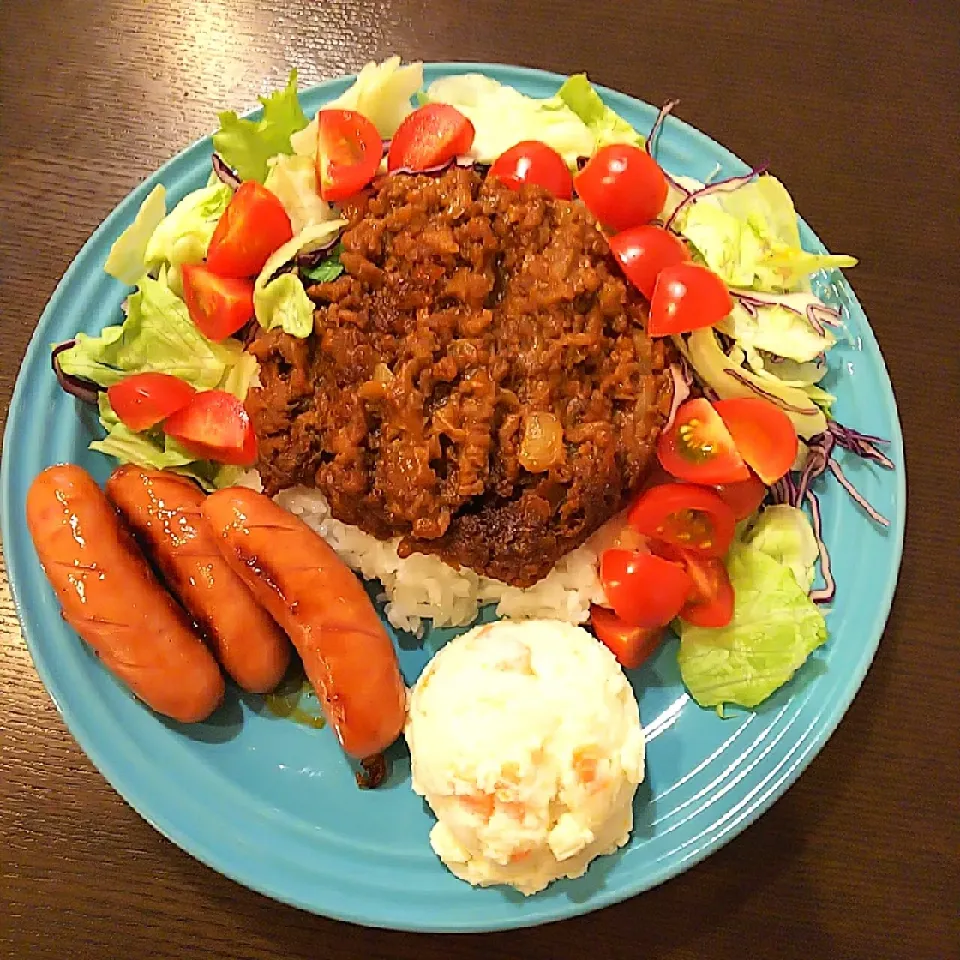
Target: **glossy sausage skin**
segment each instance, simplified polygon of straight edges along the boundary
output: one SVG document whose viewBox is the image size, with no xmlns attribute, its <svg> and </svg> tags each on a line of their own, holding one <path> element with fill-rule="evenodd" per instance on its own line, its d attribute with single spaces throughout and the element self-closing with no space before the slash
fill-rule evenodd
<svg viewBox="0 0 960 960">
<path fill-rule="evenodd" d="M 302 521 L 261 494 L 241 488 L 227 488 L 207 497 L 201 509 L 213 528 L 224 557 L 291 638 L 301 657 L 305 670 L 346 753 L 360 760 L 380 753 L 396 739 L 404 724 L 406 693 L 393 646 L 361 582 L 338 557 L 331 547 Z"/>
<path fill-rule="evenodd" d="M 204 720 L 219 706 L 225 687 L 218 665 L 185 614 L 154 576 L 138 547 L 102 491 L 85 471 L 73 465 L 47 467 L 34 481 L 25 501 L 27 522 L 40 562 L 62 606 L 63 616 L 104 662 L 140 699 L 161 714 L 183 722 Z"/>
<path fill-rule="evenodd" d="M 270 692 L 278 685 L 289 665 L 291 654 L 290 642 L 222 557 L 209 524 L 200 514 L 205 495 L 191 480 L 165 471 L 146 471 L 128 464 L 115 470 L 105 486 L 106 493 L 126 521 L 138 543 L 205 636 L 224 669 L 245 690 L 256 693 Z"/>
</svg>

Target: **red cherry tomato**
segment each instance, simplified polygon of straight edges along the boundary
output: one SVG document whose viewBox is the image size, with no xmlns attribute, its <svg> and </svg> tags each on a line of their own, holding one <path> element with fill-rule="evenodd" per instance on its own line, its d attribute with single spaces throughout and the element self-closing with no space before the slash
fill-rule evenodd
<svg viewBox="0 0 960 960">
<path fill-rule="evenodd" d="M 766 484 L 772 484 L 788 472 L 796 459 L 799 443 L 795 429 L 789 417 L 777 406 L 768 400 L 759 397 L 719 400 L 713 405 L 728 429 L 740 454 Z"/>
<path fill-rule="evenodd" d="M 167 419 L 163 427 L 164 432 L 197 457 L 231 465 L 250 466 L 255 462 L 257 454 L 256 437 L 248 415 L 241 402 L 231 394 L 218 389 L 196 394 L 190 402 Z"/>
<path fill-rule="evenodd" d="M 706 267 L 690 262 L 684 262 L 665 267 L 658 275 L 652 296 L 648 332 L 652 336 L 657 337 L 684 333 L 717 324 L 730 313 L 733 305 L 727 287 L 721 278 Z"/>
<path fill-rule="evenodd" d="M 668 560 L 682 565 L 690 577 L 693 585 L 690 594 L 679 615 L 682 620 L 697 626 L 716 628 L 725 626 L 731 621 L 734 610 L 735 594 L 724 561 L 720 558 L 699 556 L 687 550 L 661 542 L 650 544 L 654 553 Z"/>
<path fill-rule="evenodd" d="M 733 539 L 736 523 L 733 512 L 714 491 L 708 488 L 687 483 L 671 483 L 650 489 L 640 495 L 629 510 L 628 519 L 632 526 L 651 541 L 660 541 L 704 556 L 721 557 L 725 555 Z"/>
<path fill-rule="evenodd" d="M 210 271 L 222 277 L 245 278 L 254 276 L 260 272 L 271 254 L 293 236 L 291 221 L 281 203 L 274 194 L 255 181 L 245 181 L 237 190 L 216 226 L 207 251 L 206 264 Z"/>
<path fill-rule="evenodd" d="M 476 131 L 470 120 L 452 106 L 445 104 L 429 103 L 412 112 L 402 121 L 391 142 L 386 165 L 391 173 L 399 169 L 422 171 L 442 164 L 470 150 Z"/>
<path fill-rule="evenodd" d="M 504 152 L 492 165 L 490 174 L 515 190 L 525 183 L 537 184 L 552 193 L 556 198 L 567 200 L 572 198 L 573 178 L 560 154 L 550 146 L 539 141 L 522 141 Z"/>
<path fill-rule="evenodd" d="M 190 384 L 172 375 L 156 372 L 146 372 L 132 375 L 107 389 L 107 395 L 110 405 L 118 417 L 129 429 L 138 432 L 151 428 L 190 402 L 196 392 Z"/>
<path fill-rule="evenodd" d="M 234 333 L 254 316 L 254 281 L 250 279 L 240 279 L 219 277 L 202 264 L 182 266 L 183 296 L 191 318 L 200 331 L 211 340 L 220 340 Z"/>
<path fill-rule="evenodd" d="M 766 494 L 766 485 L 755 474 L 751 473 L 748 479 L 739 482 L 716 485 L 714 488 L 719 496 L 732 510 L 737 521 L 745 519 L 755 512 L 761 504 Z"/>
<path fill-rule="evenodd" d="M 657 225 L 645 224 L 622 231 L 610 238 L 609 245 L 627 277 L 649 301 L 652 297 L 657 278 L 663 269 L 690 259 L 689 251 L 685 243 L 673 233 Z"/>
<path fill-rule="evenodd" d="M 600 564 L 600 578 L 607 598 L 618 617 L 631 625 L 645 627 L 657 627 L 667 625 L 680 611 L 692 589 L 692 581 L 682 566 L 642 550 L 609 549 L 602 554 Z"/>
<path fill-rule="evenodd" d="M 316 173 L 319 196 L 325 201 L 337 202 L 355 194 L 365 187 L 375 176 L 382 158 L 382 141 L 373 123 L 361 114 L 350 110 L 331 109 L 320 111 L 318 117 L 318 133 L 316 163 Z"/>
<path fill-rule="evenodd" d="M 574 185 L 579 196 L 598 221 L 616 232 L 650 222 L 662 211 L 669 187 L 662 170 L 653 158 L 639 147 L 627 144 L 610 144 L 599 149 L 574 179 Z"/>
<path fill-rule="evenodd" d="M 737 449 L 731 434 L 710 402 L 701 397 L 683 402 L 677 411 L 672 426 L 660 436 L 658 443 L 658 457 L 661 464 L 671 475 L 685 481 L 707 485 L 745 481 L 750 478 L 750 472 Z"/>
<path fill-rule="evenodd" d="M 662 641 L 665 633 L 665 627 L 646 627 L 632 626 L 621 619 L 610 609 L 595 605 L 591 609 L 590 616 L 591 626 L 597 638 L 609 648 L 624 669 L 637 668 L 655 651 Z"/>
</svg>

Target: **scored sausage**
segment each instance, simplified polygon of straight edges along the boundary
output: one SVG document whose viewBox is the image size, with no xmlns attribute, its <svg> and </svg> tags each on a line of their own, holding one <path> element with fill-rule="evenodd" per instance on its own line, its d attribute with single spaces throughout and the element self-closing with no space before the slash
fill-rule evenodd
<svg viewBox="0 0 960 960">
<path fill-rule="evenodd" d="M 26 499 L 26 520 L 42 566 L 60 602 L 64 618 L 119 678 L 142 700 L 159 713 L 183 722 L 196 722 L 207 718 L 217 708 L 224 694 L 224 681 L 216 662 L 184 612 L 155 577 L 133 539 L 94 480 L 78 466 L 60 465 L 45 469 L 33 482 Z"/>
<path fill-rule="evenodd" d="M 143 550 L 207 639 L 224 669 L 243 689 L 257 694 L 272 691 L 284 676 L 291 657 L 291 645 L 275 622 L 256 601 L 248 588 L 229 567 L 218 548 L 212 529 L 200 512 L 205 495 L 191 480 L 166 471 L 146 470 L 128 464 L 114 471 L 104 489 L 121 514 Z"/>
<path fill-rule="evenodd" d="M 393 646 L 361 582 L 339 558 L 330 546 L 301 520 L 261 494 L 241 488 L 229 488 L 216 492 L 205 499 L 201 510 L 213 527 L 222 555 L 291 638 L 301 657 L 305 670 L 346 753 L 360 760 L 378 754 L 396 739 L 404 724 L 406 693 Z"/>
</svg>

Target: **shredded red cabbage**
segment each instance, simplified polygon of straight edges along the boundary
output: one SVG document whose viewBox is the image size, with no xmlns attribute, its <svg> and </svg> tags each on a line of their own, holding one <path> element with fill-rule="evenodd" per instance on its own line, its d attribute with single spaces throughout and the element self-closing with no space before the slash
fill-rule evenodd
<svg viewBox="0 0 960 960">
<path fill-rule="evenodd" d="M 222 182 L 233 190 L 238 189 L 242 182 L 239 176 L 223 159 L 217 152 L 213 152 L 212 157 L 212 165 L 213 171 Z"/>
<path fill-rule="evenodd" d="M 91 380 L 66 374 L 62 369 L 59 362 L 59 354 L 73 347 L 76 343 L 75 338 L 61 343 L 54 347 L 51 356 L 51 362 L 52 368 L 62 389 L 67 393 L 86 403 L 95 404 L 102 389 L 98 384 Z"/>
<path fill-rule="evenodd" d="M 754 168 L 747 174 L 731 177 L 708 184 L 696 191 L 689 192 L 673 211 L 665 224 L 665 228 L 670 229 L 678 214 L 689 205 L 705 196 L 720 193 L 730 192 L 743 186 L 762 174 L 766 171 L 768 164 L 763 164 Z"/>
<path fill-rule="evenodd" d="M 645 145 L 645 150 L 652 158 L 656 159 L 656 148 L 660 133 L 667 118 L 679 103 L 679 99 L 675 99 L 666 102 L 660 109 L 648 136 Z"/>
<path fill-rule="evenodd" d="M 408 167 L 400 167 L 389 172 L 393 175 L 399 174 L 416 175 L 425 175 L 432 176 L 442 173 L 454 165 L 469 169 L 476 169 L 479 173 L 485 174 L 491 165 L 476 161 L 466 156 L 458 156 L 439 164 L 418 171 Z"/>
<path fill-rule="evenodd" d="M 885 527 L 889 527 L 889 520 L 877 511 L 855 488 L 834 458 L 836 448 L 841 447 L 866 460 L 877 463 L 888 469 L 894 469 L 894 463 L 875 446 L 888 442 L 878 437 L 864 434 L 829 419 L 827 431 L 809 440 L 807 458 L 802 470 L 785 476 L 770 487 L 770 495 L 773 502 L 798 507 L 809 504 L 813 528 L 818 547 L 825 586 L 811 591 L 810 598 L 819 603 L 832 601 L 836 591 L 836 585 L 831 572 L 829 554 L 821 534 L 821 517 L 819 503 L 811 487 L 812 482 L 829 470 L 855 502 L 876 522 Z"/>
<path fill-rule="evenodd" d="M 825 325 L 834 326 L 841 326 L 840 311 L 816 301 L 809 303 L 804 311 L 800 310 L 793 306 L 775 297 L 766 297 L 761 294 L 743 292 L 731 289 L 730 293 L 752 318 L 757 319 L 759 308 L 773 306 L 778 306 L 798 316 L 804 317 L 813 329 L 822 336 L 825 332 Z"/>
</svg>

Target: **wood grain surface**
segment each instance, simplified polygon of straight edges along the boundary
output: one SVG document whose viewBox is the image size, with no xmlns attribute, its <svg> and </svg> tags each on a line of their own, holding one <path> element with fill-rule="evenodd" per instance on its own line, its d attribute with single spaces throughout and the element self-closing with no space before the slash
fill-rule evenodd
<svg viewBox="0 0 960 960">
<path fill-rule="evenodd" d="M 258 0 L 1 0 L 0 13 L 0 407 L 4 420 L 19 363 L 44 304 L 87 236 L 125 194 L 162 162 L 213 127 L 218 108 L 246 109 L 297 65 L 303 85 L 359 68 L 366 60 L 396 52 L 408 59 L 504 61 L 568 72 L 585 69 L 596 80 L 655 103 L 679 96 L 682 116 L 751 162 L 767 160 L 792 191 L 799 209 L 829 246 L 862 258 L 851 277 L 884 351 L 899 402 L 908 454 L 909 515 L 900 586 L 879 655 L 846 719 L 803 777 L 760 821 L 706 862 L 652 892 L 584 918 L 511 934 L 436 938 L 351 928 L 278 905 L 224 879 L 163 839 L 118 798 L 76 746 L 36 676 L 0 571 L 0 846 L 3 876 L 0 939 L 5 958 L 163 958 L 552 958 L 592 955 L 607 958 L 901 958 L 943 960 L 960 957 L 958 771 L 958 376 L 960 286 L 957 173 L 960 18 L 955 0 L 623 2 L 616 0 Z"/>
</svg>

